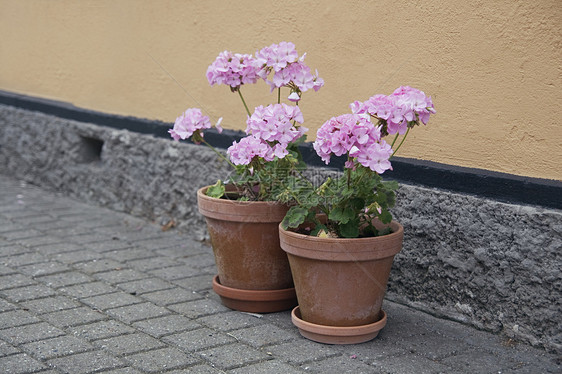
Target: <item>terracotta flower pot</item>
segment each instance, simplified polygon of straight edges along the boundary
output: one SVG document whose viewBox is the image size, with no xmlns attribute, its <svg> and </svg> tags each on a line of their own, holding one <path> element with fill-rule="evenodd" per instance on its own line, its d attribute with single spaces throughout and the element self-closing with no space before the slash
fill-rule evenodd
<svg viewBox="0 0 562 374">
<path fill-rule="evenodd" d="M 279 226 L 281 248 L 287 252 L 294 280 L 299 306 L 293 311 L 292 318 L 293 322 L 299 329 L 302 335 L 310 339 L 326 343 L 340 344 L 364 342 L 373 339 L 386 322 L 386 316 L 381 308 L 394 256 L 401 250 L 403 237 L 403 227 L 394 220 L 390 225 L 393 232 L 388 235 L 376 237 L 348 239 L 336 238 L 321 238 L 309 236 L 285 230 Z"/>
<path fill-rule="evenodd" d="M 296 297 L 287 256 L 279 244 L 278 226 L 288 209 L 286 206 L 269 202 L 241 201 L 213 198 L 205 195 L 208 186 L 198 190 L 197 195 L 199 212 L 205 217 L 219 276 L 214 279 L 213 288 L 226 306 L 237 310 L 260 313 L 280 311 L 290 309 L 296 305 Z M 252 293 L 247 291 L 262 291 Z"/>
</svg>

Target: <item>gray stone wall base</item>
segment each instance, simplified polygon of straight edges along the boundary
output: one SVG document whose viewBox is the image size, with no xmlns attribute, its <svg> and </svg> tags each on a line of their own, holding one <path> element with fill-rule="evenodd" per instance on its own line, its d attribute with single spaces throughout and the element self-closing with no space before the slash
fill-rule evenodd
<svg viewBox="0 0 562 374">
<path fill-rule="evenodd" d="M 562 211 L 507 204 L 483 198 L 405 184 L 399 190 L 398 204 L 392 213 L 405 228 L 404 249 L 396 256 L 388 289 L 388 298 L 428 312 L 555 350 L 562 349 L 561 309 L 562 291 Z M 73 121 L 7 106 L 0 105 L 0 172 L 73 197 L 79 200 L 150 219 L 162 225 L 174 221 L 178 229 L 190 232 L 200 239 L 206 238 L 205 222 L 197 211 L 196 190 L 228 175 L 230 169 L 205 147 Z"/>
</svg>

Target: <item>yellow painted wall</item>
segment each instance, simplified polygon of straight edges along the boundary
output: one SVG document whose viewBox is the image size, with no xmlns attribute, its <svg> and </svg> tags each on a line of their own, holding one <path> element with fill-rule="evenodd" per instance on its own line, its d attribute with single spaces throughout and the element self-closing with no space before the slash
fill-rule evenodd
<svg viewBox="0 0 562 374">
<path fill-rule="evenodd" d="M 100 111 L 172 122 L 187 107 L 201 107 L 213 118 L 224 117 L 223 127 L 245 129 L 245 114 L 238 98 L 224 86 L 209 87 L 205 77 L 207 66 L 225 49 L 241 53 L 252 53 L 265 46 L 282 41 L 294 41 L 300 54 L 307 52 L 306 63 L 319 71 L 327 84 L 317 93 L 307 91 L 300 105 L 312 134 L 329 117 L 349 112 L 348 104 L 355 100 L 364 100 L 376 93 L 390 94 L 399 85 L 411 85 L 432 94 L 437 112 L 426 128 L 417 128 L 400 152 L 400 156 L 562 181 L 562 0 L 397 1 L 331 0 L 246 1 L 114 0 L 0 0 L 0 89 L 8 91 L 69 102 L 77 106 Z M 250 107 L 275 102 L 264 82 L 244 88 Z"/>
</svg>

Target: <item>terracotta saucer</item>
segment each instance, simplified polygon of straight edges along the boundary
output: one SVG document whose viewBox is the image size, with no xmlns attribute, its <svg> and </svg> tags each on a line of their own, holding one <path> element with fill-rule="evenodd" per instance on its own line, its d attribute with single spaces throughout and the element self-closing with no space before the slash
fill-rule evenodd
<svg viewBox="0 0 562 374">
<path fill-rule="evenodd" d="M 342 327 L 320 325 L 301 320 L 299 305 L 292 310 L 291 318 L 294 325 L 297 326 L 301 335 L 311 340 L 322 343 L 331 344 L 354 344 L 366 342 L 375 338 L 381 329 L 386 325 L 387 319 L 386 313 L 382 310 L 380 312 L 380 318 L 377 322 L 370 324 L 358 326 Z"/>
<path fill-rule="evenodd" d="M 260 313 L 267 313 L 283 311 L 293 308 L 297 303 L 295 288 L 291 288 L 276 290 L 253 290 L 237 289 L 221 285 L 217 274 L 213 279 L 213 289 L 220 297 L 223 305 L 231 309 L 247 312 Z"/>
</svg>

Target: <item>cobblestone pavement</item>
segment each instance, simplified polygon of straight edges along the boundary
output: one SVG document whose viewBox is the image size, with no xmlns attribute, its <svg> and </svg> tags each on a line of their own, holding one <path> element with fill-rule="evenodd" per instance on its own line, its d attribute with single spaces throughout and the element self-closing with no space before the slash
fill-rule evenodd
<svg viewBox="0 0 562 374">
<path fill-rule="evenodd" d="M 331 373 L 532 373 L 561 372 L 558 356 L 450 321 L 438 319 L 421 312 L 387 301 L 384 306 L 389 316 L 388 324 L 374 341 L 357 345 L 338 346 L 319 344 L 301 337 L 291 322 L 289 312 L 255 315 L 230 310 L 223 306 L 210 285 L 215 269 L 211 248 L 185 234 L 181 235 L 173 230 L 163 232 L 159 226 L 128 215 L 85 204 L 0 175 L 0 373 Z"/>
</svg>

